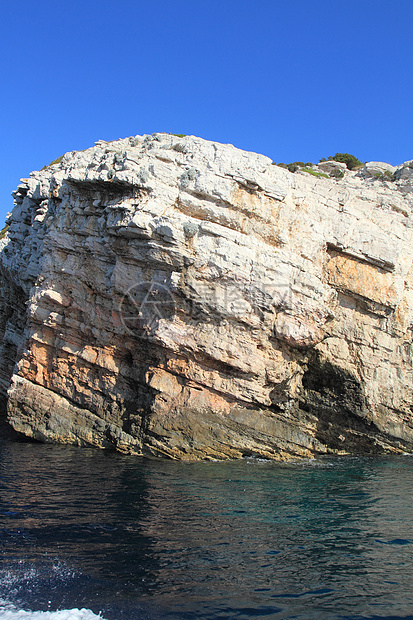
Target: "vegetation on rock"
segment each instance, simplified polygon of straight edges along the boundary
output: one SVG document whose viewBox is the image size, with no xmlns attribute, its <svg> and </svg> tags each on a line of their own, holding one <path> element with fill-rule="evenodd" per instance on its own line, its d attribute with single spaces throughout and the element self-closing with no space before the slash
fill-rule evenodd
<svg viewBox="0 0 413 620">
<path fill-rule="evenodd" d="M 0 240 L 4 238 L 9 228 L 9 224 L 5 224 L 5 225 L 1 231 L 0 232 Z"/>
<path fill-rule="evenodd" d="M 364 165 L 363 162 L 353 155 L 346 153 L 337 153 L 333 156 L 329 156 L 328 159 L 330 161 L 335 161 L 345 163 L 349 170 L 353 170 L 358 168 Z M 328 161 L 324 158 L 319 161 Z"/>
<path fill-rule="evenodd" d="M 344 172 L 341 170 L 337 168 L 330 171 L 329 175 L 330 178 L 342 179 L 344 176 Z"/>
<path fill-rule="evenodd" d="M 378 180 L 387 181 L 393 182 L 395 180 L 395 176 L 391 171 L 387 170 L 382 173 L 380 172 L 374 174 L 374 178 Z"/>
<path fill-rule="evenodd" d="M 302 170 L 300 171 L 305 172 L 314 176 L 319 177 L 329 178 L 329 175 L 326 174 L 321 172 L 318 172 L 306 166 L 300 169 Z"/>
<path fill-rule="evenodd" d="M 329 156 L 328 159 L 324 158 L 319 159 L 319 163 L 329 161 L 336 161 L 345 164 L 349 170 L 355 170 L 363 166 L 363 162 L 353 155 L 346 153 L 337 153 L 333 156 Z M 325 173 L 319 173 L 312 169 L 314 164 L 310 162 L 305 163 L 301 161 L 296 161 L 289 164 L 272 162 L 273 164 L 286 169 L 293 173 L 297 172 L 299 170 L 312 174 L 315 176 L 324 176 L 329 177 Z M 330 177 L 337 178 L 341 178 L 345 175 L 341 171 L 337 170 L 329 174 Z"/>
<path fill-rule="evenodd" d="M 302 167 L 304 167 L 304 163 L 302 162 L 293 162 L 288 164 L 282 163 L 275 164 L 275 161 L 274 164 L 279 166 L 280 167 L 287 169 L 291 172 L 294 173 Z"/>
<path fill-rule="evenodd" d="M 61 155 L 61 156 L 54 160 L 50 163 L 49 164 L 42 167 L 41 170 L 44 170 L 49 167 L 53 165 L 57 164 L 61 162 L 64 156 L 65 155 Z"/>
</svg>

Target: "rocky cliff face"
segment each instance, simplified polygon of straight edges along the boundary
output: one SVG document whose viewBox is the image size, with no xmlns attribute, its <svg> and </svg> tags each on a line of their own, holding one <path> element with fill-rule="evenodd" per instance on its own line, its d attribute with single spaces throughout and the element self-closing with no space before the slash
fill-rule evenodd
<svg viewBox="0 0 413 620">
<path fill-rule="evenodd" d="M 8 397 L 8 421 L 18 431 L 41 440 L 114 448 L 127 453 L 162 455 L 174 458 L 227 458 L 255 455 L 272 458 L 331 453 L 399 452 L 413 449 L 412 336 L 413 312 L 412 231 L 413 161 L 393 170 L 374 161 L 358 172 L 344 171 L 331 179 L 301 171 L 293 174 L 275 165 L 266 157 L 197 138 L 158 134 L 100 143 L 86 151 L 67 153 L 60 162 L 34 173 L 17 188 L 8 232 L 0 244 L 1 293 L 0 310 L 0 388 Z M 312 171 L 329 175 L 337 168 L 328 161 Z"/>
</svg>

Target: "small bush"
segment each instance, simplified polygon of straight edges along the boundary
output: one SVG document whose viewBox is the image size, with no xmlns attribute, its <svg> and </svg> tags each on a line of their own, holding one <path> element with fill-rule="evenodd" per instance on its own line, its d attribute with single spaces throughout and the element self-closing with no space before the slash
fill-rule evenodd
<svg viewBox="0 0 413 620">
<path fill-rule="evenodd" d="M 310 174 L 314 174 L 316 176 L 328 176 L 321 173 L 317 173 L 313 171 L 311 167 L 313 164 L 309 162 L 305 164 L 301 161 L 298 161 L 287 164 L 282 163 L 276 164 L 280 167 L 287 169 L 291 172 L 294 173 L 299 170 L 303 170 L 310 173 Z"/>
<path fill-rule="evenodd" d="M 293 173 L 297 171 L 299 168 L 299 166 L 297 162 L 292 163 L 286 164 L 282 163 L 276 164 L 280 167 L 287 169 L 291 172 Z"/>
<path fill-rule="evenodd" d="M 330 171 L 329 175 L 332 178 L 340 179 L 344 177 L 344 171 L 338 168 L 336 168 Z"/>
<path fill-rule="evenodd" d="M 388 181 L 393 182 L 395 179 L 395 177 L 393 173 L 389 171 L 385 171 L 382 173 L 380 172 L 376 173 L 373 175 L 375 179 L 384 181 Z"/>
<path fill-rule="evenodd" d="M 179 134 L 171 133 L 170 135 L 180 138 L 186 137 L 188 135 L 186 134 Z"/>
<path fill-rule="evenodd" d="M 364 165 L 363 162 L 353 155 L 346 153 L 337 153 L 333 156 L 329 156 L 327 160 L 333 161 L 337 161 L 345 164 L 349 170 L 353 170 L 358 168 Z"/>
</svg>

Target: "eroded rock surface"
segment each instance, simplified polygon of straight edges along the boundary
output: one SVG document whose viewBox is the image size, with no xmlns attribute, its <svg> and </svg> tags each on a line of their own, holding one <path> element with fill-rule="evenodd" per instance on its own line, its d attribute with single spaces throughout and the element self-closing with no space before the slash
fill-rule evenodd
<svg viewBox="0 0 413 620">
<path fill-rule="evenodd" d="M 158 134 L 100 143 L 85 151 L 68 153 L 56 164 L 34 173 L 17 188 L 8 232 L 0 244 L 1 287 L 0 292 L 0 389 L 8 395 L 8 420 L 15 429 L 39 440 L 114 448 L 127 453 L 162 455 L 174 458 L 234 458 L 250 455 L 277 458 L 332 453 L 365 453 L 410 451 L 413 447 L 412 340 L 413 309 L 412 234 L 413 179 L 411 161 L 391 170 L 375 162 L 358 172 L 345 171 L 343 178 L 330 179 L 301 172 L 294 174 L 274 165 L 267 157 L 196 138 Z"/>
</svg>

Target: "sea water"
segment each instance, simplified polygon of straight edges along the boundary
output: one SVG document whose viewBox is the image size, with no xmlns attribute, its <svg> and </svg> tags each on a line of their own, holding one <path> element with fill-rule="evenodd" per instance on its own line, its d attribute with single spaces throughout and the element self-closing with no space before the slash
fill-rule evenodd
<svg viewBox="0 0 413 620">
<path fill-rule="evenodd" d="M 125 456 L 99 450 L 32 443 L 9 436 L 0 440 L 0 620 L 84 620 L 237 619 L 360 620 L 413 618 L 413 457 L 342 457 L 279 463 L 250 459 L 234 462 L 185 463 Z"/>
</svg>

